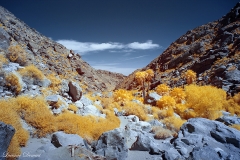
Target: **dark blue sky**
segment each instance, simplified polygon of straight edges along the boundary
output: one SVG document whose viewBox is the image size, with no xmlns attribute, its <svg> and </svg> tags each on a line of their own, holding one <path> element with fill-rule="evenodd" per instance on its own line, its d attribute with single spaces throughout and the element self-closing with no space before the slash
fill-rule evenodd
<svg viewBox="0 0 240 160">
<path fill-rule="evenodd" d="M 159 0 L 0 0 L 0 5 L 7 9 L 24 22 L 44 35 L 65 45 L 67 48 L 72 49 L 81 54 L 83 59 L 96 68 L 100 68 L 123 73 L 127 75 L 137 68 L 141 68 L 145 66 L 151 61 L 158 56 L 174 41 L 189 30 L 199 26 L 218 19 L 230 11 L 239 0 Z"/>
</svg>

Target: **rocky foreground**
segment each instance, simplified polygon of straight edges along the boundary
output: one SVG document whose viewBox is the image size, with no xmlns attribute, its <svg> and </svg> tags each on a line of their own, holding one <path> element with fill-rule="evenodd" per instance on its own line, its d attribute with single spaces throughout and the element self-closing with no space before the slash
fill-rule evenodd
<svg viewBox="0 0 240 160">
<path fill-rule="evenodd" d="M 28 142 L 27 146 L 22 148 L 22 152 L 21 155 L 7 155 L 7 147 L 14 133 L 14 129 L 10 126 L 3 123 L 0 124 L 0 140 L 1 144 L 0 149 L 0 155 L 15 156 L 21 160 L 30 159 L 38 159 L 40 160 L 45 159 L 56 160 L 77 159 L 81 160 L 86 159 L 116 159 L 120 160 L 129 159 L 146 159 L 169 160 L 190 159 L 199 160 L 197 159 L 222 160 L 238 160 L 240 157 L 240 132 L 237 130 L 229 127 L 218 121 L 213 121 L 202 118 L 189 119 L 181 128 L 177 137 L 173 137 L 163 140 L 155 140 L 151 132 L 151 128 L 156 125 L 163 126 L 163 124 L 156 121 L 145 122 L 139 121 L 138 117 L 133 115 L 119 117 L 122 121 L 121 127 L 108 132 L 103 133 L 101 137 L 90 145 L 82 138 L 78 135 L 74 134 L 67 134 L 61 131 L 48 135 L 47 138 L 31 138 Z M 220 120 L 226 123 L 232 122 L 230 123 L 240 124 L 240 118 L 227 116 L 223 116 Z"/>
</svg>

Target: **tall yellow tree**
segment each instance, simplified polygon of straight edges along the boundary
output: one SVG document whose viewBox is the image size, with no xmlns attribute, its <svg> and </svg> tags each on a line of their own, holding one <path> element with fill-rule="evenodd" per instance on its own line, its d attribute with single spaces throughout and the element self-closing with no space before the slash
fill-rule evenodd
<svg viewBox="0 0 240 160">
<path fill-rule="evenodd" d="M 149 90 L 149 86 L 150 82 L 154 76 L 154 73 L 152 69 L 149 69 L 145 71 L 139 71 L 135 73 L 135 78 L 138 83 L 138 84 L 142 85 L 142 91 L 144 102 L 146 98 L 145 87 L 145 83 L 148 83 L 147 91 Z"/>
</svg>

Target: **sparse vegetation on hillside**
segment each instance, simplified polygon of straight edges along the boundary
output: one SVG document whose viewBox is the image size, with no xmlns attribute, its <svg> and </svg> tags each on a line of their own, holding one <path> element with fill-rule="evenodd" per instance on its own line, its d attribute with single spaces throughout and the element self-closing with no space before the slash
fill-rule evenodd
<svg viewBox="0 0 240 160">
<path fill-rule="evenodd" d="M 8 56 L 11 62 L 15 62 L 20 64 L 21 65 L 25 65 L 27 62 L 27 54 L 23 48 L 19 45 L 12 45 L 8 48 L 9 54 L 8 52 Z"/>
</svg>

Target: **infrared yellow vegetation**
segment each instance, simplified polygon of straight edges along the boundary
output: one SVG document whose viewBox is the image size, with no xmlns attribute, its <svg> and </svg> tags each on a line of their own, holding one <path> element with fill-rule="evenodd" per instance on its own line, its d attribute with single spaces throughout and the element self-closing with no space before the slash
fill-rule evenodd
<svg viewBox="0 0 240 160">
<path fill-rule="evenodd" d="M 44 75 L 37 67 L 33 65 L 28 65 L 30 66 L 27 66 L 19 71 L 19 73 L 23 76 L 30 77 L 28 78 L 33 78 L 37 80 L 42 80 L 44 79 Z"/>
<path fill-rule="evenodd" d="M 27 62 L 27 54 L 23 48 L 19 45 L 11 45 L 8 49 L 9 52 L 8 57 L 9 58 L 11 62 L 15 62 L 20 64 L 21 65 L 25 65 Z"/>
</svg>

